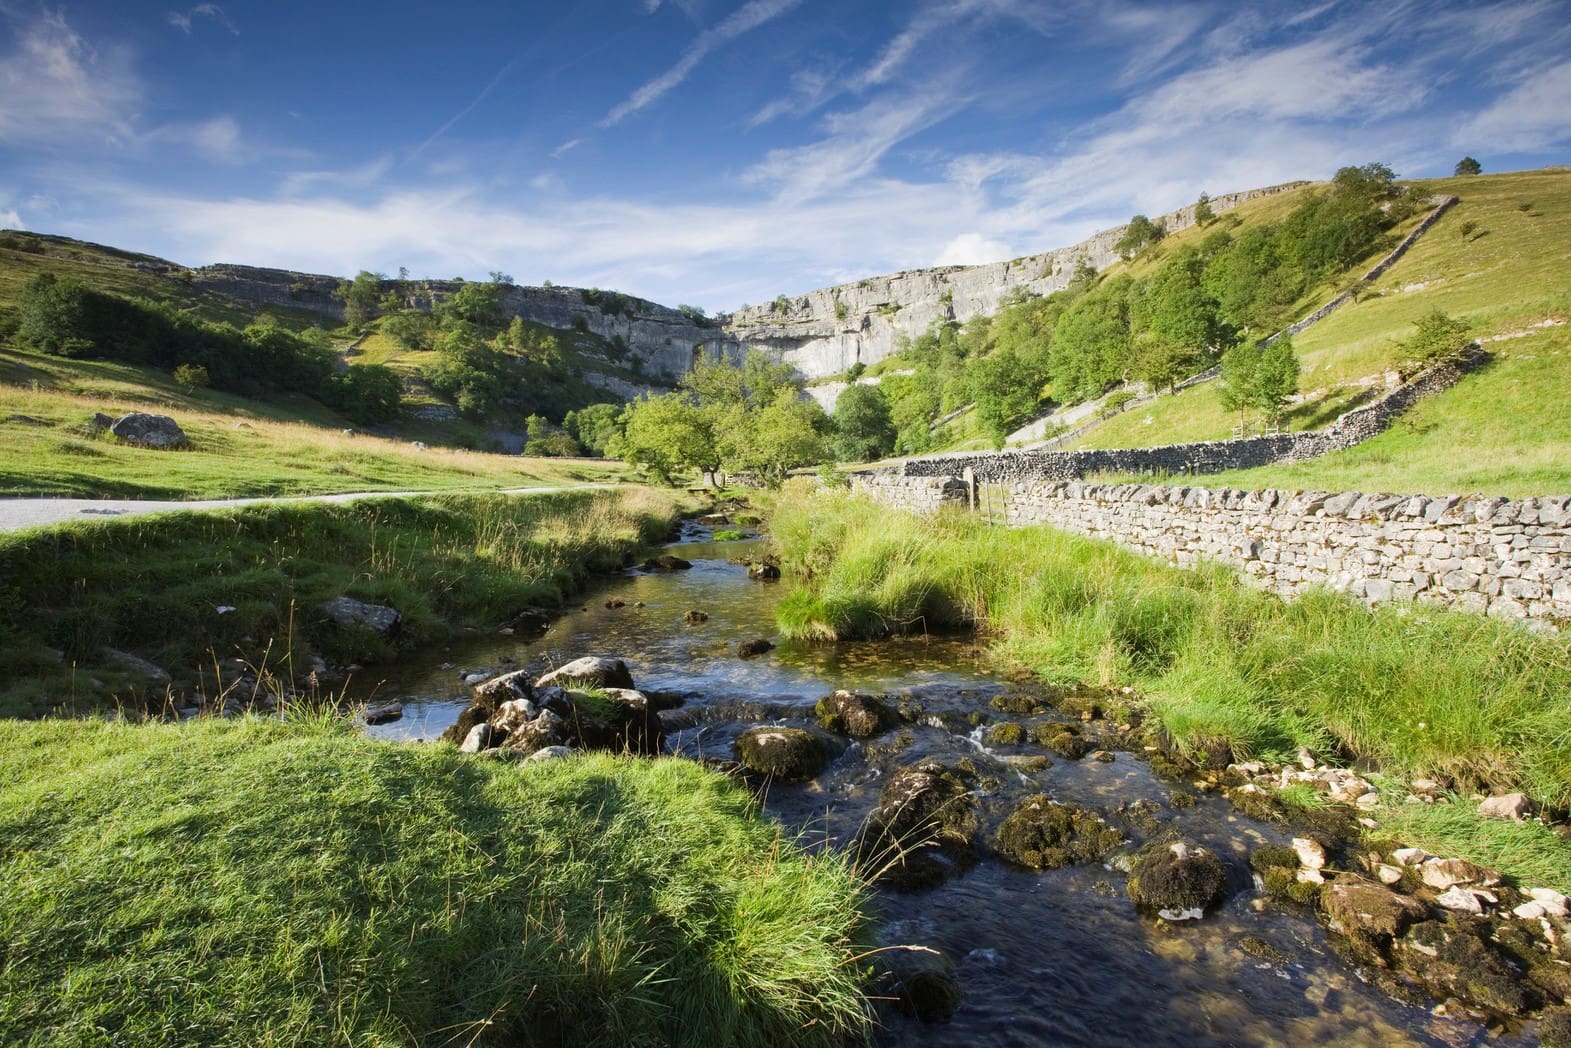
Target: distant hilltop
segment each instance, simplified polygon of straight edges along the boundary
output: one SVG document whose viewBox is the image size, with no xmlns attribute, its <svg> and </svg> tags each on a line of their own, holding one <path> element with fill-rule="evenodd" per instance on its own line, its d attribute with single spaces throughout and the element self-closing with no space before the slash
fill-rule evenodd
<svg viewBox="0 0 1571 1048">
<path fill-rule="evenodd" d="M 835 286 L 742 309 L 719 318 L 741 352 L 759 348 L 791 364 L 809 380 L 842 373 L 857 364 L 871 365 L 893 354 L 900 335 L 915 338 L 937 320 L 964 322 L 975 316 L 996 313 L 1006 298 L 1021 289 L 1042 297 L 1066 287 L 1082 262 L 1100 271 L 1121 259 L 1116 247 L 1128 225 L 1099 232 L 1078 244 L 1005 262 L 911 270 Z M 1294 182 L 1210 198 L 1212 212 L 1219 214 L 1252 200 L 1298 189 L 1311 183 Z M 1173 233 L 1195 225 L 1195 203 L 1153 219 Z"/>
<path fill-rule="evenodd" d="M 895 353 L 900 336 L 917 337 L 936 320 L 963 321 L 997 311 L 1008 296 L 1020 290 L 1043 296 L 1065 288 L 1082 262 L 1100 271 L 1120 260 L 1117 245 L 1127 225 L 1100 232 L 1078 244 L 999 263 L 910 270 L 817 290 L 712 318 L 626 294 L 568 287 L 501 286 L 499 297 L 505 314 L 562 330 L 580 330 L 624 346 L 639 358 L 650 381 L 674 384 L 701 355 L 739 357 L 758 349 L 795 367 L 808 380 L 839 374 L 858 363 L 870 365 Z M 188 281 L 192 286 L 257 305 L 308 311 L 341 322 L 345 308 L 335 294 L 344 278 L 230 263 L 189 268 L 164 259 L 53 236 L 27 233 L 22 236 L 63 249 L 90 247 L 105 261 L 165 278 Z M 393 284 L 409 305 L 427 309 L 458 292 L 463 281 L 401 280 Z M 1301 181 L 1214 197 L 1208 203 L 1218 215 L 1251 200 L 1297 189 L 1310 183 Z M 1172 233 L 1193 226 L 1196 205 L 1192 204 L 1154 219 Z M 631 397 L 639 386 L 617 391 Z"/>
</svg>

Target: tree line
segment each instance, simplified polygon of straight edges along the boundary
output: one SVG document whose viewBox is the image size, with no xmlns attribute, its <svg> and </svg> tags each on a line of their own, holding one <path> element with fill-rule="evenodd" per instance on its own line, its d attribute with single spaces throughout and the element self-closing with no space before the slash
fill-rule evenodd
<svg viewBox="0 0 1571 1048">
<path fill-rule="evenodd" d="M 91 288 L 80 281 L 45 272 L 32 279 L 19 298 L 15 341 L 24 348 L 65 357 L 108 359 L 178 372 L 177 382 L 189 388 L 204 385 L 254 399 L 299 392 L 316 398 L 358 423 L 371 424 L 396 418 L 400 409 L 401 381 L 391 369 L 370 364 L 341 370 L 325 331 L 293 332 L 265 313 L 243 327 L 200 320 L 169 304 L 142 298 L 126 298 Z"/>
<path fill-rule="evenodd" d="M 1082 261 L 1065 289 L 1043 298 L 1021 290 L 995 315 L 960 323 L 939 321 L 917 338 L 905 340 L 895 355 L 908 374 L 887 374 L 881 385 L 896 429 L 896 451 L 918 454 L 944 442 L 937 421 L 966 404 L 974 404 L 977 425 L 999 447 L 1012 429 L 1051 408 L 1096 398 L 1123 383 L 1137 381 L 1166 388 L 1217 363 L 1231 348 L 1255 344 L 1290 320 L 1293 306 L 1318 283 L 1335 280 L 1376 249 L 1386 232 L 1413 213 L 1419 202 L 1397 185 L 1391 168 L 1376 163 L 1340 169 L 1325 190 L 1310 193 L 1281 221 L 1244 227 L 1235 216 L 1216 217 L 1203 197 L 1196 215 L 1211 231 L 1197 244 L 1172 251 L 1138 275 L 1101 276 Z M 1137 215 L 1117 247 L 1130 258 L 1157 251 L 1166 234 L 1161 225 Z M 1277 389 L 1289 373 L 1282 356 L 1289 345 L 1273 352 L 1268 368 Z M 1240 355 L 1233 373 L 1240 377 L 1248 362 Z"/>
</svg>

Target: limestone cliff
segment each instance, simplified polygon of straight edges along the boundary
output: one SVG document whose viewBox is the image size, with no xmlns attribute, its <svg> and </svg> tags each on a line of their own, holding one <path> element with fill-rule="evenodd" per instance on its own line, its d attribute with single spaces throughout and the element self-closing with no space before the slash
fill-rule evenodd
<svg viewBox="0 0 1571 1048">
<path fill-rule="evenodd" d="M 843 372 L 857 363 L 872 364 L 895 353 L 898 336 L 917 337 L 936 319 L 965 321 L 975 316 L 995 313 L 1010 294 L 1021 288 L 1040 296 L 1065 288 L 1082 260 L 1100 271 L 1120 259 L 1114 247 L 1127 229 L 1122 226 L 1095 234 L 1079 244 L 1006 262 L 913 270 L 823 289 L 774 303 L 750 307 L 719 318 L 742 352 L 757 348 L 789 363 L 810 380 Z M 1298 188 L 1308 183 L 1298 182 L 1212 198 L 1211 207 L 1218 215 L 1248 201 Z M 1194 204 L 1156 218 L 1173 233 L 1194 225 Z"/>
</svg>

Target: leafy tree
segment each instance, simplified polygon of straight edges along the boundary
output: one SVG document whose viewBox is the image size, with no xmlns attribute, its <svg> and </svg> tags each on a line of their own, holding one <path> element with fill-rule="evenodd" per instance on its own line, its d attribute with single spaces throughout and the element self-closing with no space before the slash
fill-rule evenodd
<svg viewBox="0 0 1571 1048">
<path fill-rule="evenodd" d="M 829 420 L 815 400 L 801 398 L 794 390 L 783 388 L 777 391 L 773 402 L 748 416 L 742 429 L 731 432 L 733 459 L 740 468 L 752 469 L 770 486 L 779 487 L 791 470 L 825 461 L 829 457 L 824 436 L 829 427 Z"/>
<path fill-rule="evenodd" d="M 1462 357 L 1471 343 L 1466 322 L 1449 316 L 1437 307 L 1415 321 L 1416 332 L 1404 344 L 1411 364 L 1421 367 L 1448 361 L 1454 361 Z"/>
<path fill-rule="evenodd" d="M 70 279 L 59 280 L 52 272 L 38 274 L 25 288 L 18 303 L 19 319 L 17 339 L 23 346 L 54 355 L 71 357 L 85 355 L 93 346 L 88 323 L 88 291 L 80 282 Z"/>
<path fill-rule="evenodd" d="M 210 376 L 205 366 L 198 364 L 180 364 L 173 369 L 172 378 L 188 395 L 201 388 L 207 388 L 210 384 Z"/>
<path fill-rule="evenodd" d="M 488 337 L 501 330 L 504 320 L 498 292 L 498 285 L 491 283 L 468 283 L 459 289 L 453 296 L 442 303 L 438 311 L 441 324 L 445 327 L 453 321 L 462 321 L 474 326 L 483 337 Z"/>
<path fill-rule="evenodd" d="M 351 420 L 364 425 L 369 425 L 393 421 L 400 414 L 402 383 L 396 371 L 382 365 L 358 364 L 331 376 L 328 383 L 328 402 Z"/>
<path fill-rule="evenodd" d="M 1240 429 L 1246 424 L 1246 412 L 1253 406 L 1261 354 L 1259 348 L 1253 344 L 1241 343 L 1230 348 L 1222 357 L 1217 392 L 1222 409 L 1229 412 L 1238 412 Z"/>
<path fill-rule="evenodd" d="M 622 410 L 621 405 L 606 403 L 595 403 L 576 411 L 569 411 L 564 418 L 564 427 L 575 436 L 580 445 L 596 456 L 604 456 L 610 444 L 622 435 L 618 417 Z"/>
<path fill-rule="evenodd" d="M 407 310 L 385 316 L 381 322 L 381 331 L 398 342 L 407 349 L 424 350 L 432 348 L 437 328 L 436 318 L 425 312 L 418 310 Z"/>
<path fill-rule="evenodd" d="M 849 462 L 863 462 L 881 458 L 893 450 L 897 433 L 892 420 L 888 401 L 880 387 L 875 385 L 855 384 L 845 389 L 836 400 L 832 418 L 833 426 L 832 448 L 837 459 Z"/>
<path fill-rule="evenodd" d="M 1455 165 L 1454 176 L 1474 176 L 1482 173 L 1481 163 L 1471 156 L 1465 156 Z"/>
<path fill-rule="evenodd" d="M 382 299 L 382 285 L 386 278 L 382 274 L 361 270 L 352 281 L 341 281 L 334 294 L 344 305 L 346 323 L 353 327 L 361 327 L 375 317 Z"/>
<path fill-rule="evenodd" d="M 1124 233 L 1114 247 L 1125 260 L 1133 257 L 1146 247 L 1159 241 L 1167 234 L 1163 224 L 1154 222 L 1142 214 L 1136 214 L 1129 222 Z"/>
<path fill-rule="evenodd" d="M 1298 388 L 1300 366 L 1290 337 L 1283 335 L 1264 346 L 1242 344 L 1229 349 L 1223 356 L 1221 364 L 1221 383 L 1217 390 L 1223 410 L 1239 412 L 1241 429 L 1250 410 L 1258 411 L 1265 420 L 1273 426 L 1280 423 L 1283 408 Z"/>
<path fill-rule="evenodd" d="M 1273 427 L 1280 423 L 1283 410 L 1291 396 L 1297 392 L 1300 374 L 1300 366 L 1290 337 L 1284 334 L 1261 349 L 1254 384 L 1255 394 L 1254 403 Z"/>
<path fill-rule="evenodd" d="M 671 483 L 674 471 L 684 467 L 696 467 L 712 478 L 722 462 L 713 417 L 680 393 L 672 393 L 633 402 L 623 412 L 624 433 L 608 450 L 626 461 L 650 469 L 666 483 Z"/>
<path fill-rule="evenodd" d="M 526 421 L 527 440 L 522 453 L 526 455 L 540 457 L 573 457 L 582 454 L 583 450 L 573 436 L 539 414 L 531 414 Z"/>
<path fill-rule="evenodd" d="M 1028 417 L 1040 402 L 1040 380 L 1013 347 L 999 347 L 991 354 L 973 364 L 970 370 L 972 396 L 979 424 L 996 448 L 1002 448 L 1009 432 Z"/>
<path fill-rule="evenodd" d="M 1216 216 L 1208 195 L 1203 191 L 1197 201 L 1194 214 L 1194 220 L 1197 225 L 1203 227 L 1214 221 Z"/>
</svg>

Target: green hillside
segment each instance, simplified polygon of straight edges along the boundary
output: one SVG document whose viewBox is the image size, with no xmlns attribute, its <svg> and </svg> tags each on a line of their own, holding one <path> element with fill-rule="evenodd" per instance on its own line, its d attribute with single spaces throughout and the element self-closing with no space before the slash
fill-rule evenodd
<svg viewBox="0 0 1571 1048">
<path fill-rule="evenodd" d="M 1312 463 L 1222 475 L 1215 482 L 1245 487 L 1275 486 L 1443 492 L 1476 491 L 1513 495 L 1571 490 L 1571 426 L 1560 407 L 1571 388 L 1571 248 L 1571 168 L 1412 182 L 1420 194 L 1455 194 L 1462 200 L 1356 301 L 1293 339 L 1303 366 L 1301 399 L 1284 416 L 1286 429 L 1318 428 L 1381 390 L 1406 359 L 1405 343 L 1418 318 L 1437 309 L 1466 323 L 1490 354 L 1490 363 L 1449 391 L 1419 406 L 1393 430 L 1359 447 Z M 1222 409 L 1214 382 L 1140 405 L 1092 429 L 1075 447 L 1129 447 L 1224 438 L 1235 435 L 1239 417 Z"/>
</svg>

